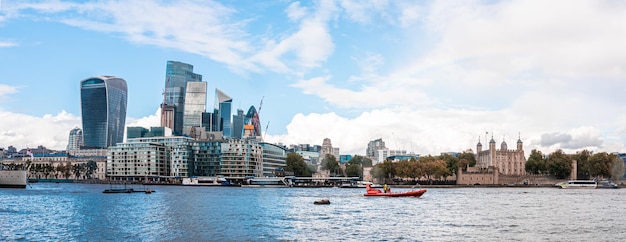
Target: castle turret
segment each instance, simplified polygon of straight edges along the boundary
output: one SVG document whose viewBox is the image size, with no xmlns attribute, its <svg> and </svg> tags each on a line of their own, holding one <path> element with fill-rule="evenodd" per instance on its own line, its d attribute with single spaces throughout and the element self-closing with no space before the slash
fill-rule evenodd
<svg viewBox="0 0 626 242">
<path fill-rule="evenodd" d="M 503 142 L 501 144 L 501 149 L 502 151 L 506 151 L 508 147 L 507 148 L 507 144 L 503 139 Z"/>
<path fill-rule="evenodd" d="M 519 151 L 523 150 L 523 142 L 521 140 L 521 135 L 520 135 L 517 142 L 517 150 Z"/>
<path fill-rule="evenodd" d="M 482 145 L 480 141 L 480 137 L 479 135 L 477 146 L 477 154 L 481 152 L 482 150 Z"/>
</svg>

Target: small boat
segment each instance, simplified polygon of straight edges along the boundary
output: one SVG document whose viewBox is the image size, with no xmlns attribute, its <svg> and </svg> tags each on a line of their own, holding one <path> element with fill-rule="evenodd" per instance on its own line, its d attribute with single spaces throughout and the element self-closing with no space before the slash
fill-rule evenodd
<svg viewBox="0 0 626 242">
<path fill-rule="evenodd" d="M 596 189 L 597 187 L 597 182 L 594 180 L 570 180 L 566 182 L 562 182 L 555 184 L 557 187 L 565 189 Z"/>
<path fill-rule="evenodd" d="M 183 178 L 182 183 L 182 185 L 187 186 L 236 186 L 238 185 L 231 184 L 228 180 L 221 176 L 219 177 L 195 177 Z"/>
<path fill-rule="evenodd" d="M 427 190 L 423 189 L 407 191 L 408 192 L 384 192 L 379 189 L 372 188 L 368 183 L 366 186 L 366 192 L 363 196 L 372 196 L 393 197 L 419 197 L 423 195 Z"/>
<path fill-rule="evenodd" d="M 255 177 L 247 179 L 247 180 L 245 185 L 242 185 L 242 187 L 276 187 L 274 188 L 283 187 L 293 187 L 293 181 L 292 181 L 294 177 Z"/>
<path fill-rule="evenodd" d="M 321 200 L 316 200 L 314 203 L 314 204 L 319 205 L 326 204 L 330 204 L 330 201 L 327 199 L 323 199 Z"/>
</svg>

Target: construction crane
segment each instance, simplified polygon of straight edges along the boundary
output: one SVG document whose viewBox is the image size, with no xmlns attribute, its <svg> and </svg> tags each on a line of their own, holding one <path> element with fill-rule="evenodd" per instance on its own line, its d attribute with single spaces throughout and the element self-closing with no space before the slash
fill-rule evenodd
<svg viewBox="0 0 626 242">
<path fill-rule="evenodd" d="M 258 111 L 256 112 L 259 113 L 261 112 L 261 110 L 263 103 L 264 96 L 263 96 L 260 102 Z"/>
<path fill-rule="evenodd" d="M 266 125 L 263 137 L 263 140 L 265 140 L 265 137 L 267 133 L 267 131 L 270 121 L 268 121 L 267 125 Z"/>
</svg>

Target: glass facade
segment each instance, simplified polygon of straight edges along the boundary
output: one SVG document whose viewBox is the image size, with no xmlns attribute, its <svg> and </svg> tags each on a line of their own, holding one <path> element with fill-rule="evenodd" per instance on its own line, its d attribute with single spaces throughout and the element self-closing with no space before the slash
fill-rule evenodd
<svg viewBox="0 0 626 242">
<path fill-rule="evenodd" d="M 231 115 L 232 103 L 232 98 L 227 95 L 218 89 L 216 89 L 216 102 L 217 107 L 216 108 L 220 121 L 219 126 L 219 130 L 215 131 L 222 131 L 225 138 L 226 137 L 232 137 Z"/>
<path fill-rule="evenodd" d="M 185 99 L 184 117 L 183 122 L 183 127 L 202 127 L 202 113 L 206 111 L 207 82 L 188 82 L 187 85 Z"/>
<path fill-rule="evenodd" d="M 221 168 L 220 165 L 221 142 L 209 141 L 198 141 L 197 144 L 193 148 L 194 151 L 192 159 L 190 159 L 190 176 L 216 176 L 220 175 Z"/>
<path fill-rule="evenodd" d="M 237 139 L 241 139 L 243 137 L 244 121 L 245 117 L 243 111 L 244 110 L 238 109 L 237 111 L 237 115 L 233 115 L 232 122 L 232 128 L 233 126 L 232 133 L 232 137 Z"/>
<path fill-rule="evenodd" d="M 280 146 L 274 144 L 262 142 L 259 144 L 263 151 L 263 160 L 262 164 L 263 170 L 263 177 L 269 177 L 276 176 L 275 171 L 286 167 L 286 157 L 287 153 L 286 149 Z"/>
<path fill-rule="evenodd" d="M 262 136 L 260 118 L 258 113 L 254 106 L 251 106 L 248 111 L 244 120 L 245 124 L 253 125 L 254 129 L 253 128 L 254 134 L 253 132 L 252 136 Z"/>
<path fill-rule="evenodd" d="M 202 82 L 202 76 L 193 72 L 193 67 L 192 65 L 176 61 L 168 61 L 166 68 L 166 81 L 165 86 L 164 101 L 166 105 L 174 106 L 174 124 L 172 129 L 174 134 L 178 135 L 182 134 L 183 127 L 184 123 L 186 90 L 188 82 Z"/>
<path fill-rule="evenodd" d="M 70 131 L 67 149 L 67 151 L 80 149 L 80 148 L 83 144 L 83 136 L 82 129 L 78 128 L 75 128 Z"/>
<path fill-rule="evenodd" d="M 81 105 L 83 132 L 83 138 L 84 146 L 90 148 L 105 148 L 114 145 L 123 141 L 127 104 L 127 85 L 125 80 L 112 76 L 100 76 L 86 79 L 80 82 L 81 92 Z"/>
</svg>

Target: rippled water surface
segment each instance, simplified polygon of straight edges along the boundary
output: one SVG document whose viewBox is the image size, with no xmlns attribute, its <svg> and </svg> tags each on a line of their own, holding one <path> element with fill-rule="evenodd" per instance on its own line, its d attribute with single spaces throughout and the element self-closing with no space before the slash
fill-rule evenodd
<svg viewBox="0 0 626 242">
<path fill-rule="evenodd" d="M 552 188 L 460 188 L 430 189 L 420 198 L 363 197 L 364 189 L 318 188 L 244 188 L 208 187 L 152 186 L 156 193 L 102 194 L 107 185 L 38 183 L 26 189 L 0 189 L 0 241 L 259 241 L 585 241 L 626 241 L 626 205 L 624 201 L 626 189 L 608 190 L 567 190 Z M 313 205 L 314 200 L 330 199 L 331 205 Z M 395 187 L 394 191 L 407 190 Z"/>
</svg>

